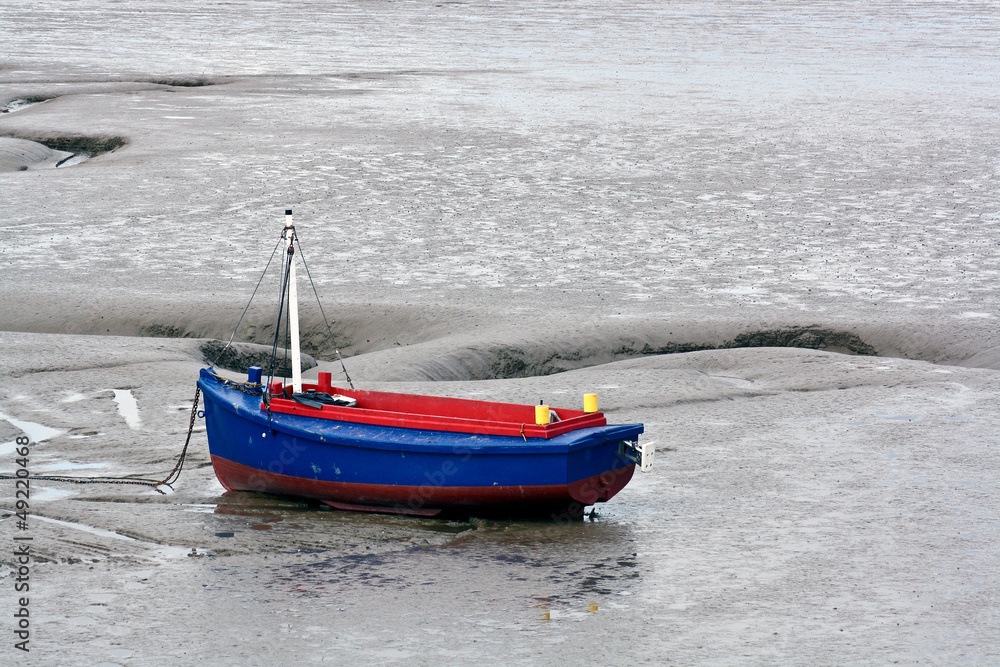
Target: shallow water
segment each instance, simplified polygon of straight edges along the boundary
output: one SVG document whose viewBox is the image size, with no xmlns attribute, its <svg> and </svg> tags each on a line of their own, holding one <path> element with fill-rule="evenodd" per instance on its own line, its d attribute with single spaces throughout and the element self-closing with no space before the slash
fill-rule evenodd
<svg viewBox="0 0 1000 667">
<path fill-rule="evenodd" d="M 0 7 L 0 108 L 16 100 L 48 100 L 0 116 L 0 132 L 94 157 L 64 168 L 0 172 L 6 215 L 0 226 L 0 444 L 29 435 L 33 471 L 160 476 L 170 471 L 185 436 L 203 337 L 228 339 L 291 206 L 307 260 L 355 379 L 366 387 L 570 406 L 594 390 L 612 422 L 642 422 L 659 447 L 656 467 L 582 522 L 447 521 L 342 513 L 287 499 L 224 492 L 213 476 L 200 422 L 182 479 L 167 496 L 141 487 L 40 483 L 32 491 L 32 653 L 24 656 L 5 639 L 0 654 L 28 664 L 291 663 L 647 662 L 656 663 L 992 663 L 997 661 L 997 497 L 1000 370 L 995 100 L 1000 92 L 1000 17 L 991 3 L 734 2 L 632 3 L 235 2 L 193 8 L 185 3 L 101 0 L 83 5 L 46 1 Z M 306 348 L 330 359 L 319 314 L 304 305 Z M 266 340 L 264 310 L 251 312 L 241 338 Z M 8 556 L 0 582 L 4 610 L 15 604 Z M 14 470 L 13 445 L 0 445 L 0 471 Z M 21 533 L 4 510 L 0 542 Z"/>
</svg>

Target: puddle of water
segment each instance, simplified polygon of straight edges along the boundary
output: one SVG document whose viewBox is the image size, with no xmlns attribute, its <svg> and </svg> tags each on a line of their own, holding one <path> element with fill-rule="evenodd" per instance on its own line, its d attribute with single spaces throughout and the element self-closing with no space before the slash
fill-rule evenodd
<svg viewBox="0 0 1000 667">
<path fill-rule="evenodd" d="M 188 556 L 190 549 L 183 547 L 164 545 L 146 542 L 111 531 L 84 524 L 55 519 L 37 514 L 33 514 L 32 519 L 86 532 L 98 536 L 136 544 L 142 544 L 150 547 L 152 551 L 148 556 L 154 560 L 165 560 Z"/>
<path fill-rule="evenodd" d="M 39 515 L 33 513 L 32 519 L 39 520 L 68 528 L 84 531 L 98 536 L 131 542 L 139 542 L 136 539 L 110 531 L 83 524 L 65 521 Z"/>
<path fill-rule="evenodd" d="M 42 103 L 44 101 L 33 101 L 22 99 L 16 99 L 1 107 L 0 108 L 0 112 L 5 113 L 14 113 Z"/>
<path fill-rule="evenodd" d="M 138 429 L 141 425 L 141 421 L 137 402 L 130 389 L 114 389 L 114 401 L 116 402 L 119 412 L 129 427 L 133 429 Z"/>
<path fill-rule="evenodd" d="M 211 514 L 215 513 L 216 505 L 210 504 L 185 504 L 181 506 L 183 511 L 189 512 Z"/>
<path fill-rule="evenodd" d="M 69 157 L 65 158 L 56 164 L 56 168 L 63 168 L 76 165 L 88 160 L 90 156 L 84 153 L 79 153 L 77 154 L 71 154 Z"/>
<path fill-rule="evenodd" d="M 728 385 L 738 388 L 750 389 L 754 387 L 753 381 L 743 379 L 729 376 L 713 375 L 709 375 L 708 377 Z"/>
<path fill-rule="evenodd" d="M 68 617 L 63 619 L 63 622 L 73 625 L 78 626 L 84 626 L 93 625 L 98 622 L 92 618 L 85 616 L 79 616 L 77 617 Z"/>
<path fill-rule="evenodd" d="M 47 427 L 33 422 L 18 420 L 0 412 L 0 418 L 6 421 L 26 434 L 31 441 L 31 444 L 35 444 L 59 435 L 66 432 L 63 430 Z M 5 443 L 4 447 L 11 445 L 15 443 Z"/>
<path fill-rule="evenodd" d="M 43 471 L 72 470 L 98 468 L 106 467 L 104 463 L 74 463 L 63 460 L 59 460 L 48 464 L 38 466 L 34 466 L 34 470 Z"/>
<path fill-rule="evenodd" d="M 37 487 L 33 486 L 31 490 L 31 499 L 34 501 L 46 501 L 61 500 L 76 495 L 75 492 L 63 489 L 58 489 L 47 487 Z"/>
</svg>

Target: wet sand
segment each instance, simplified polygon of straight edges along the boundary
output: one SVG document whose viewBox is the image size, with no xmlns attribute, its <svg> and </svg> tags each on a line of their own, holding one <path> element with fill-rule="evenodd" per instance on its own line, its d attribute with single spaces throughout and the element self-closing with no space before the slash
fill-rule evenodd
<svg viewBox="0 0 1000 667">
<path fill-rule="evenodd" d="M 985 664 L 996 662 L 1000 359 L 996 179 L 999 20 L 989 6 L 801 2 L 761 8 L 726 2 L 629 6 L 466 3 L 361 5 L 320 12 L 304 3 L 261 2 L 189 9 L 131 0 L 70 9 L 45 5 L 1 11 L 0 136 L 33 168 L 0 172 L 5 208 L 0 263 L 0 472 L 15 469 L 14 438 L 31 436 L 33 473 L 165 476 L 182 448 L 204 341 L 229 337 L 290 208 L 351 375 L 363 387 L 574 407 L 595 390 L 610 421 L 641 422 L 658 447 L 657 465 L 583 522 L 448 521 L 342 513 L 289 499 L 224 492 L 212 472 L 200 421 L 182 478 L 166 496 L 142 487 L 37 482 L 31 489 L 31 654 L 16 651 L 8 635 L 0 654 L 24 664 L 256 664 L 367 661 L 389 663 L 543 662 Z M 317 310 L 304 304 L 305 349 L 338 376 Z M 14 544 L 13 485 L 1 480 L 0 543 Z M 252 310 L 240 338 L 266 343 L 267 308 Z M 3 556 L 2 609 L 15 609 L 14 560 Z M 47 162 L 59 150 L 90 159 L 58 169 Z"/>
<path fill-rule="evenodd" d="M 359 656 L 379 662 L 464 662 L 486 654 L 512 662 L 616 660 L 627 654 L 659 662 L 830 661 L 980 661 L 990 655 L 996 599 L 992 565 L 996 552 L 996 403 L 1000 382 L 995 371 L 805 350 L 765 348 L 654 356 L 537 378 L 467 382 L 366 382 L 371 387 L 516 401 L 545 396 L 553 405 L 573 404 L 585 390 L 597 390 L 609 419 L 642 422 L 659 445 L 656 471 L 638 476 L 623 492 L 581 523 L 447 521 L 341 513 L 288 499 L 224 492 L 213 477 L 200 425 L 182 479 L 168 496 L 143 488 L 35 483 L 31 529 L 36 560 L 32 572 L 35 654 L 40 664 L 55 659 L 86 665 L 109 659 L 126 665 L 224 655 L 226 663 L 270 664 L 279 656 L 299 663 Z M 198 358 L 197 341 L 4 333 L 5 371 L 19 389 L 4 401 L 4 412 L 58 430 L 33 447 L 32 469 L 40 473 L 166 475 L 183 441 Z M 113 399 L 112 388 L 129 389 L 138 402 L 140 423 L 131 427 Z M 46 358 L 47 370 L 20 371 L 28 360 Z M 16 533 L 10 517 L 0 523 L 6 541 Z"/>
</svg>

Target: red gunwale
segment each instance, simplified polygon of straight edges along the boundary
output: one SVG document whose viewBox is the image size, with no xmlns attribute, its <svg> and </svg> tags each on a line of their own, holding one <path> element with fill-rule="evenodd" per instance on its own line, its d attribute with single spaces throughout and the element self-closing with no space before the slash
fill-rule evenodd
<svg viewBox="0 0 1000 667">
<path fill-rule="evenodd" d="M 271 396 L 270 406 L 271 412 L 306 416 L 355 423 L 454 432 L 511 436 L 521 436 L 548 439 L 577 429 L 607 425 L 604 413 L 557 408 L 553 408 L 562 420 L 547 424 L 535 424 L 535 406 L 464 399 L 385 392 L 355 390 L 332 387 L 329 383 L 329 374 L 321 372 L 318 384 L 303 384 L 303 391 L 310 389 L 354 398 L 358 402 L 356 407 L 324 405 L 320 408 L 313 408 L 277 394 Z M 290 388 L 282 388 L 284 396 L 290 395 Z"/>
</svg>

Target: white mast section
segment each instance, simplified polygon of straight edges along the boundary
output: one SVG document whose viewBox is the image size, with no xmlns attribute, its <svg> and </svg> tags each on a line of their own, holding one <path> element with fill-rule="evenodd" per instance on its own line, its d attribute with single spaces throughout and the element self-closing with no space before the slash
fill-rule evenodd
<svg viewBox="0 0 1000 667">
<path fill-rule="evenodd" d="M 295 260 L 293 241 L 295 236 L 294 227 L 292 223 L 292 210 L 286 210 L 286 221 L 285 232 L 288 244 L 289 262 L 289 309 L 292 379 L 293 392 L 302 393 L 301 358 L 299 336 L 299 325 L 296 282 Z"/>
</svg>

